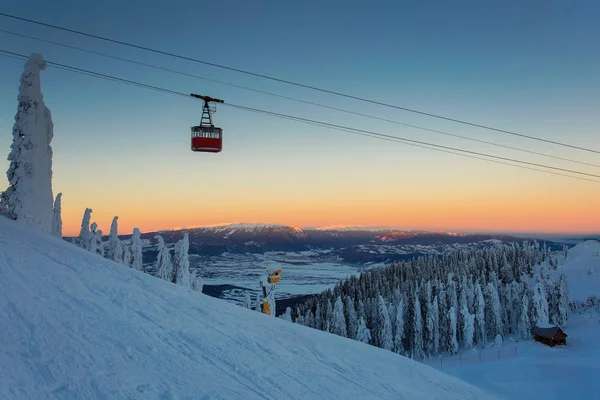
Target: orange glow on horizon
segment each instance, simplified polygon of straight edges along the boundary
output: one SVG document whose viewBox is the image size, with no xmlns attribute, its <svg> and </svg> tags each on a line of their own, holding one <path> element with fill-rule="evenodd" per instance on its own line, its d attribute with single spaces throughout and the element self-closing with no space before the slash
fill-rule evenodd
<svg viewBox="0 0 600 400">
<path fill-rule="evenodd" d="M 282 201 L 275 199 L 269 201 L 261 198 L 215 202 L 213 206 L 197 206 L 193 202 L 177 199 L 169 208 L 159 209 L 148 200 L 144 203 L 128 202 L 117 204 L 106 202 L 112 207 L 93 206 L 92 221 L 96 221 L 104 234 L 108 234 L 113 216 L 119 215 L 119 234 L 130 234 L 135 226 L 144 232 L 228 223 L 274 223 L 298 227 L 338 225 L 386 226 L 400 229 L 438 231 L 570 233 L 600 233 L 600 213 L 597 206 L 600 202 L 600 196 L 575 199 L 573 194 L 566 193 L 546 197 L 544 193 L 529 193 L 526 203 L 521 196 L 506 196 L 498 198 L 455 197 L 387 199 L 356 198 L 345 203 L 335 199 L 316 201 Z M 65 236 L 78 235 L 84 207 L 72 207 L 66 198 L 63 207 L 63 232 Z M 121 210 L 113 214 L 108 210 Z"/>
</svg>

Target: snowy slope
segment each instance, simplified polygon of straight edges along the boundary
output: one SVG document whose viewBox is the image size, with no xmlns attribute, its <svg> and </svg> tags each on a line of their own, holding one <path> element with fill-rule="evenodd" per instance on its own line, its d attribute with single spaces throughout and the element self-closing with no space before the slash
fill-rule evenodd
<svg viewBox="0 0 600 400">
<path fill-rule="evenodd" d="M 429 367 L 377 348 L 270 317 L 197 293 L 119 265 L 13 221 L 0 217 L 0 399 L 8 399 L 344 399 L 488 399 L 492 397 L 481 390 Z"/>
<path fill-rule="evenodd" d="M 561 271 L 565 273 L 568 281 L 570 296 L 570 300 L 586 300 L 588 296 L 594 295 L 600 297 L 600 242 L 592 240 L 588 240 L 578 244 L 569 250 L 567 259 L 561 267 Z M 594 275 L 587 274 L 591 266 L 595 273 Z"/>
</svg>

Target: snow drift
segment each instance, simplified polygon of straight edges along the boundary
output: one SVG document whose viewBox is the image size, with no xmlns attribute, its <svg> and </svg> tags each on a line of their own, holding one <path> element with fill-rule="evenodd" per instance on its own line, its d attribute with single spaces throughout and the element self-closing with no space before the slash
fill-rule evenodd
<svg viewBox="0 0 600 400">
<path fill-rule="evenodd" d="M 153 277 L 90 253 L 62 240 L 6 218 L 0 218 L 0 374 L 0 398 L 5 399 L 259 399 L 348 399 L 352 398 L 421 399 L 490 399 L 490 395 L 458 379 L 387 351 L 254 312 Z"/>
</svg>

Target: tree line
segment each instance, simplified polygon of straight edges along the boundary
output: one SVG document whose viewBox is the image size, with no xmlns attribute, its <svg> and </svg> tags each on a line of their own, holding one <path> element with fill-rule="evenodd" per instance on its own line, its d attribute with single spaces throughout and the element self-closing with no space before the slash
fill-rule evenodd
<svg viewBox="0 0 600 400">
<path fill-rule="evenodd" d="M 72 243 L 93 253 L 129 267 L 149 274 L 164 280 L 201 292 L 203 287 L 203 281 L 195 270 L 190 270 L 189 251 L 189 237 L 187 233 L 177 242 L 172 251 L 159 234 L 153 236 L 157 241 L 157 257 L 154 263 L 144 266 L 143 259 L 143 244 L 139 228 L 134 228 L 131 238 L 127 240 L 121 240 L 118 236 L 118 216 L 114 216 L 107 242 L 103 240 L 103 233 L 94 221 L 90 225 L 92 209 L 86 208 L 82 220 L 79 236 L 71 239 Z"/>
<path fill-rule="evenodd" d="M 499 339 L 528 340 L 531 336 L 531 328 L 536 324 L 553 324 L 565 327 L 568 321 L 569 297 L 566 276 L 558 270 L 559 265 L 568 255 L 567 251 L 554 252 L 534 241 L 498 246 L 486 249 L 457 251 L 440 255 L 427 255 L 412 260 L 392 263 L 388 266 L 365 271 L 358 276 L 351 276 L 339 283 L 333 288 L 321 293 L 298 305 L 293 311 L 289 309 L 283 317 L 296 323 L 353 339 L 417 359 L 445 352 L 453 354 L 476 347 L 480 347 Z"/>
</svg>

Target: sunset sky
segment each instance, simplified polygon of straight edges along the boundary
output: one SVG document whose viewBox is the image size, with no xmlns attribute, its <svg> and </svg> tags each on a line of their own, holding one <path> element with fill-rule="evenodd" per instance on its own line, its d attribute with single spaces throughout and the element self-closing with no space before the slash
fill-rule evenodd
<svg viewBox="0 0 600 400">
<path fill-rule="evenodd" d="M 63 193 L 63 235 L 77 235 L 85 207 L 93 208 L 92 220 L 107 234 L 113 216 L 118 215 L 121 235 L 137 227 L 144 231 L 230 222 L 263 222 L 305 226 L 344 224 L 388 226 L 407 229 L 519 232 L 600 233 L 600 182 L 583 181 L 394 143 L 234 109 L 219 104 L 214 123 L 224 129 L 224 149 L 219 155 L 190 152 L 190 126 L 200 123 L 201 102 L 82 75 L 50 67 L 42 73 L 42 90 L 54 121 L 53 191 Z M 266 75 L 600 151 L 600 53 L 598 49 L 600 3 L 595 1 L 413 2 L 376 1 L 372 2 L 178 1 L 176 8 L 157 1 L 51 2 L 33 1 L 3 5 L 0 11 Z M 600 168 L 518 152 L 285 100 L 0 33 L 0 49 L 26 54 L 41 53 L 45 59 L 183 92 L 210 95 L 232 103 L 405 137 L 600 175 Z M 600 165 L 600 155 L 538 142 L 313 91 L 62 32 L 0 17 L 1 28 L 202 76 L 406 123 Z M 0 56 L 0 187 L 5 187 L 20 75 L 25 62 Z"/>
</svg>

